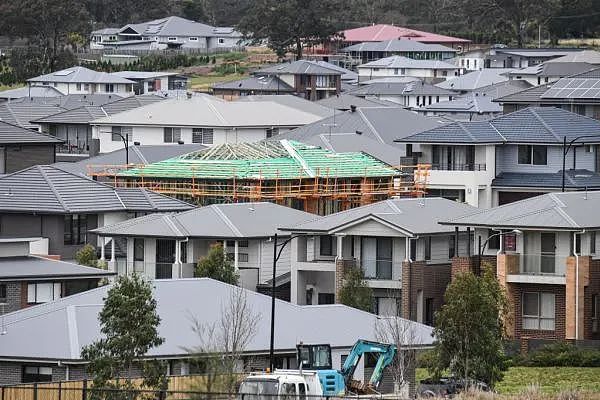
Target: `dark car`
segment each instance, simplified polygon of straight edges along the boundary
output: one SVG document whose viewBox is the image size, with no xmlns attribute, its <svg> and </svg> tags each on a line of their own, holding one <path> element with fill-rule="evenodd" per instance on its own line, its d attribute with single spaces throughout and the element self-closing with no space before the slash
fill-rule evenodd
<svg viewBox="0 0 600 400">
<path fill-rule="evenodd" d="M 453 377 L 444 377 L 436 380 L 432 379 L 426 379 L 421 381 L 417 391 L 418 397 L 452 397 L 468 388 L 470 388 L 481 391 L 490 391 L 489 386 L 483 382 L 474 380 L 469 380 L 467 381 Z"/>
</svg>

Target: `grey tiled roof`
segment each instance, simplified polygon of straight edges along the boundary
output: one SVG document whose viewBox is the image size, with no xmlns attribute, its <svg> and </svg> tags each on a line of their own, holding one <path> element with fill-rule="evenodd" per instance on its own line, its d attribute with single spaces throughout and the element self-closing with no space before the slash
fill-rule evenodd
<svg viewBox="0 0 600 400">
<path fill-rule="evenodd" d="M 98 278 L 113 275 L 115 273 L 109 271 L 57 260 L 48 259 L 35 256 L 26 256 L 22 257 L 0 257 L 0 281 L 6 281 L 27 280 L 25 281 L 48 279 Z"/>
<path fill-rule="evenodd" d="M 34 85 L 36 86 L 27 87 L 27 86 L 19 88 L 0 91 L 0 98 L 7 99 L 16 99 L 26 97 L 50 97 L 63 96 L 63 94 L 57 89 L 51 86 L 40 86 Z"/>
<path fill-rule="evenodd" d="M 366 63 L 358 66 L 358 68 L 413 68 L 436 69 L 459 69 L 459 67 L 448 62 L 435 60 L 416 60 L 400 56 L 391 56 Z"/>
<path fill-rule="evenodd" d="M 353 95 L 353 92 L 348 92 L 319 100 L 315 103 L 338 110 L 350 110 L 351 106 L 362 107 L 373 107 L 384 106 L 396 107 L 399 105 L 389 101 L 379 100 L 374 97 L 361 97 Z"/>
<path fill-rule="evenodd" d="M 225 36 L 242 36 L 235 29 L 227 27 L 214 27 L 206 24 L 175 16 L 168 17 L 137 24 L 129 24 L 120 29 L 119 34 L 129 28 L 141 35 L 162 36 L 193 36 L 202 37 Z"/>
<path fill-rule="evenodd" d="M 36 124 L 31 123 L 31 121 L 66 110 L 56 105 L 48 104 L 41 104 L 37 102 L 27 101 L 19 101 L 17 102 L 7 102 L 0 105 L 0 121 L 3 121 L 29 129 L 37 129 Z"/>
<path fill-rule="evenodd" d="M 29 82 L 51 82 L 74 83 L 104 83 L 127 84 L 133 83 L 134 82 L 115 75 L 104 72 L 100 72 L 79 66 L 73 67 L 28 79 Z"/>
<path fill-rule="evenodd" d="M 266 101 L 276 103 L 288 107 L 324 118 L 332 115 L 331 109 L 317 102 L 307 100 L 301 97 L 289 94 L 272 95 L 264 94 L 262 95 L 256 95 L 242 96 L 235 100 L 238 102 L 264 102 Z"/>
<path fill-rule="evenodd" d="M 419 108 L 420 111 L 454 112 L 485 113 L 502 113 L 502 105 L 493 102 L 493 98 L 484 94 L 480 94 L 475 92 L 471 92 L 456 98 L 450 101 L 446 101 L 435 103 Z"/>
<path fill-rule="evenodd" d="M 35 132 L 31 130 L 15 125 L 0 121 L 0 144 L 40 144 L 44 143 L 53 144 L 62 143 L 62 141 L 52 136 Z"/>
<path fill-rule="evenodd" d="M 564 136 L 569 140 L 584 134 L 591 135 L 600 135 L 600 121 L 561 109 L 552 107 L 531 107 L 497 117 L 488 121 L 466 122 L 456 122 L 397 140 L 412 143 L 466 143 L 475 144 L 498 143 L 530 143 L 561 144 Z M 600 143 L 600 138 L 585 139 L 590 143 Z"/>
<path fill-rule="evenodd" d="M 409 236 L 422 234 L 441 233 L 453 231 L 453 227 L 443 226 L 437 223 L 442 218 L 457 217 L 473 213 L 475 208 L 467 204 L 441 198 L 422 198 L 420 199 L 396 199 L 386 200 L 368 205 L 359 207 L 317 218 L 313 221 L 302 224 L 292 225 L 281 224 L 281 230 L 296 232 L 311 232 L 330 233 L 340 228 L 368 218 L 374 218 L 395 227 Z"/>
<path fill-rule="evenodd" d="M 395 39 L 397 40 L 392 40 L 377 42 L 365 42 L 353 45 L 340 49 L 341 52 L 349 53 L 350 52 L 365 52 L 369 51 L 386 52 L 450 52 L 457 53 L 455 49 L 438 44 L 427 44 L 412 40 Z"/>
<path fill-rule="evenodd" d="M 332 66 L 328 63 L 320 63 L 315 61 L 305 60 L 300 60 L 292 62 L 279 64 L 260 69 L 255 73 L 259 75 L 272 74 L 299 74 L 322 75 L 340 75 L 344 74 L 339 69 L 339 67 Z"/>
<path fill-rule="evenodd" d="M 176 214 L 151 214 L 93 230 L 102 236 L 174 237 L 181 238 L 189 237 L 220 238 L 252 238 L 269 237 L 277 233 L 277 229 L 282 223 L 292 226 L 316 218 L 315 215 L 276 204 L 265 202 L 252 203 L 218 204 L 193 209 L 189 211 Z"/>
<path fill-rule="evenodd" d="M 514 70 L 513 69 L 497 68 L 487 68 L 477 71 L 470 72 L 460 76 L 448 79 L 436 85 L 441 88 L 464 91 L 471 91 L 494 84 L 506 81 L 510 78 L 504 74 Z"/>
<path fill-rule="evenodd" d="M 186 210 L 192 207 L 187 203 L 143 189 L 116 189 L 102 183 L 77 175 L 62 170 L 52 166 L 34 166 L 24 170 L 0 177 L 0 210 L 5 212 L 46 213 L 90 213 L 112 211 L 165 211 Z"/>
<path fill-rule="evenodd" d="M 498 175 L 492 182 L 492 187 L 526 187 L 549 188 L 561 188 L 562 184 L 562 171 L 554 173 L 512 173 L 504 172 Z M 569 188 L 592 189 L 600 189 L 600 174 L 587 170 L 567 170 L 565 174 L 565 187 Z"/>
<path fill-rule="evenodd" d="M 456 91 L 446 89 L 420 81 L 421 82 L 378 82 L 360 86 L 358 89 L 352 91 L 351 94 L 358 96 L 394 95 L 457 95 Z"/>
<path fill-rule="evenodd" d="M 561 77 L 568 76 L 588 71 L 595 67 L 591 64 L 580 62 L 559 62 L 556 60 L 551 60 L 537 65 L 510 72 L 509 75 L 518 78 L 521 76 L 530 75 L 542 77 Z"/>
<path fill-rule="evenodd" d="M 575 191 L 576 192 L 549 193 L 485 210 L 481 210 L 459 218 L 445 218 L 440 222 L 450 225 L 495 227 L 502 228 L 518 228 L 523 229 L 532 228 L 558 230 L 600 229 L 600 215 L 597 211 L 600 204 L 600 191 L 585 192 Z"/>
<path fill-rule="evenodd" d="M 245 90 L 259 91 L 284 92 L 293 92 L 294 88 L 275 76 L 251 76 L 244 79 L 227 82 L 219 83 L 212 86 L 213 89 Z"/>
<path fill-rule="evenodd" d="M 494 100 L 501 103 L 508 103 L 517 102 L 522 103 L 539 102 L 542 95 L 553 85 L 549 84 L 544 84 L 546 85 L 535 86 L 531 88 L 527 89 L 498 98 Z"/>
<path fill-rule="evenodd" d="M 302 142 L 320 134 L 361 132 L 366 137 L 382 143 L 392 144 L 397 137 L 404 137 L 443 125 L 447 122 L 434 117 L 425 117 L 399 107 L 366 107 L 358 108 L 355 112 L 347 111 L 298 128 L 280 135 L 280 138 L 286 138 Z"/>
</svg>

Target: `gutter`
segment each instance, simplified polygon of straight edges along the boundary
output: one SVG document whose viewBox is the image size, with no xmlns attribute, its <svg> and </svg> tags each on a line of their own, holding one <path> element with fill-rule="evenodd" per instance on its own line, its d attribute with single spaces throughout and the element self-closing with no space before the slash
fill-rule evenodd
<svg viewBox="0 0 600 400">
<path fill-rule="evenodd" d="M 576 317 L 575 326 L 575 340 L 579 340 L 579 320 L 578 316 L 579 302 L 579 255 L 576 251 L 576 243 L 577 235 L 581 235 L 587 231 L 584 229 L 581 231 L 573 233 L 573 254 L 575 255 L 576 263 L 576 272 L 575 277 L 576 281 L 575 290 L 576 288 L 575 299 L 575 319 Z"/>
</svg>

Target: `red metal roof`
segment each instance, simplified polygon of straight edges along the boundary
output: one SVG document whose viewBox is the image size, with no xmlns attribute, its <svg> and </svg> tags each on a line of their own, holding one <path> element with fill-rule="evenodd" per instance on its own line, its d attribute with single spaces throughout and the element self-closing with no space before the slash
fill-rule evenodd
<svg viewBox="0 0 600 400">
<path fill-rule="evenodd" d="M 424 43 L 437 43 L 441 44 L 454 43 L 469 43 L 469 40 L 416 30 L 392 25 L 379 24 L 377 25 L 367 26 L 358 28 L 350 29 L 343 31 L 344 37 L 343 41 L 348 42 L 368 42 L 383 41 L 397 39 L 402 39 L 413 40 Z"/>
</svg>

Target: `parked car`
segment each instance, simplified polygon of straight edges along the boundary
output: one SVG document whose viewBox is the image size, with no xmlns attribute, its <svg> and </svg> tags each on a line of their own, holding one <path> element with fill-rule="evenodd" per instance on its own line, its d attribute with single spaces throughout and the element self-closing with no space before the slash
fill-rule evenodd
<svg viewBox="0 0 600 400">
<path fill-rule="evenodd" d="M 431 379 L 426 379 L 421 381 L 417 390 L 418 397 L 444 397 L 449 398 L 453 397 L 467 388 L 471 388 L 482 391 L 490 391 L 489 386 L 483 382 L 475 380 L 466 381 L 463 379 L 452 377 L 444 377 L 437 380 Z"/>
</svg>

